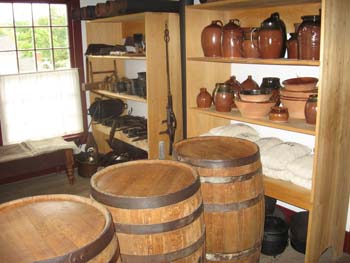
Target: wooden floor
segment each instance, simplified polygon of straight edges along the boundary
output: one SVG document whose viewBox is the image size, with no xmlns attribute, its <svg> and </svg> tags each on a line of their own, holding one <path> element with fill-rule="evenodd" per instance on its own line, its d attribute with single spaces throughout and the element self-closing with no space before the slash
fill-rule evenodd
<svg viewBox="0 0 350 263">
<path fill-rule="evenodd" d="M 76 181 L 74 185 L 70 185 L 65 174 L 66 173 L 56 173 L 38 177 L 9 184 L 0 185 L 0 203 L 6 202 L 12 200 L 29 196 L 47 194 L 71 194 L 89 197 L 90 189 L 90 179 L 81 177 L 77 175 L 75 170 L 75 175 Z M 288 246 L 284 252 L 276 257 L 261 255 L 260 262 L 258 263 L 300 263 L 304 262 L 304 255 L 295 251 L 291 246 Z M 350 263 L 350 255 L 346 254 L 338 261 L 331 261 L 331 252 L 329 249 L 321 258 L 319 262 L 324 263 L 331 263 L 335 262 L 342 263 Z"/>
</svg>

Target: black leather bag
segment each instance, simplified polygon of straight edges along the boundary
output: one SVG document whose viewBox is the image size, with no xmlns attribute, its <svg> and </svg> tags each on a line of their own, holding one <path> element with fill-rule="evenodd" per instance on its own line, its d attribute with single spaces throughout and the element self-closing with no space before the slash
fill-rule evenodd
<svg viewBox="0 0 350 263">
<path fill-rule="evenodd" d="M 91 116 L 93 120 L 98 122 L 102 122 L 108 119 L 114 119 L 121 115 L 127 107 L 127 103 L 126 105 L 122 100 L 118 99 L 108 99 L 104 100 L 100 99 L 96 99 L 90 106 L 88 110 L 89 115 Z"/>
</svg>

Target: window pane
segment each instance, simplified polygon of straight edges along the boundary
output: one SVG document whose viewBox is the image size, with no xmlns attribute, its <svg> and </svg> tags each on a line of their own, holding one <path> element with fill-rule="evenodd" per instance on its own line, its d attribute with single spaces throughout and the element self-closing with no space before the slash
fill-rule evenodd
<svg viewBox="0 0 350 263">
<path fill-rule="evenodd" d="M 17 49 L 32 49 L 34 48 L 33 39 L 33 32 L 32 28 L 16 28 L 17 45 Z"/>
<path fill-rule="evenodd" d="M 55 68 L 58 69 L 69 68 L 71 67 L 70 62 L 70 58 L 69 49 L 56 49 L 54 50 Z"/>
<path fill-rule="evenodd" d="M 31 4 L 16 3 L 14 4 L 13 5 L 14 9 L 15 25 L 18 26 L 31 26 L 32 24 L 32 19 Z"/>
<path fill-rule="evenodd" d="M 0 67 L 0 74 L 11 74 L 18 73 L 17 68 L 17 63 L 16 52 L 0 52 L 0 62 L 1 60 Z"/>
<path fill-rule="evenodd" d="M 67 24 L 67 8 L 65 4 L 52 4 L 50 5 L 51 17 L 51 24 L 54 26 L 66 26 Z"/>
<path fill-rule="evenodd" d="M 53 47 L 56 48 L 64 48 L 68 47 L 68 32 L 67 27 L 54 27 L 53 29 L 52 27 L 53 43 Z"/>
<path fill-rule="evenodd" d="M 53 70 L 53 66 L 52 51 L 50 50 L 38 50 L 36 53 L 38 69 L 38 71 L 42 71 Z"/>
<path fill-rule="evenodd" d="M 49 5 L 47 4 L 32 4 L 33 11 L 33 15 L 34 25 L 37 26 L 49 26 Z"/>
<path fill-rule="evenodd" d="M 0 26 L 13 26 L 12 8 L 12 4 L 2 3 L 0 3 Z"/>
<path fill-rule="evenodd" d="M 14 31 L 13 28 L 0 28 L 0 51 L 15 50 L 16 50 L 14 35 Z"/>
<path fill-rule="evenodd" d="M 19 69 L 20 73 L 29 72 L 34 72 L 36 71 L 34 55 L 34 51 L 19 51 L 18 53 L 19 65 Z"/>
<path fill-rule="evenodd" d="M 51 48 L 51 41 L 50 32 L 50 28 L 43 27 L 36 27 L 34 30 L 35 38 L 35 42 L 36 48 Z"/>
</svg>

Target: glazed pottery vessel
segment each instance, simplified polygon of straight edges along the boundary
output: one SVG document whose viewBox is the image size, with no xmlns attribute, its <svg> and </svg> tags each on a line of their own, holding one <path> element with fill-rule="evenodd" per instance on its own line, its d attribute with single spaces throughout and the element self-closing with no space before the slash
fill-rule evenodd
<svg viewBox="0 0 350 263">
<path fill-rule="evenodd" d="M 213 92 L 212 99 L 213 97 L 213 102 L 215 106 L 216 111 L 223 112 L 230 112 L 233 104 L 233 96 L 234 98 L 233 92 L 231 88 L 228 84 L 222 83 L 216 83 L 216 86 Z"/>
<path fill-rule="evenodd" d="M 316 87 L 316 85 L 318 81 L 318 79 L 313 77 L 299 77 L 297 78 L 293 78 L 284 80 L 282 83 L 287 91 L 313 91 Z"/>
<path fill-rule="evenodd" d="M 284 107 L 281 107 L 276 106 L 272 107 L 270 112 L 269 115 L 269 120 L 276 122 L 287 122 L 289 117 L 289 115 L 288 108 Z"/>
<path fill-rule="evenodd" d="M 305 105 L 305 114 L 306 122 L 310 124 L 316 124 L 317 107 L 317 103 L 318 95 L 316 94 L 314 95 L 310 95 Z"/>
<path fill-rule="evenodd" d="M 222 55 L 221 49 L 222 43 L 222 22 L 219 20 L 215 20 L 209 25 L 204 28 L 201 34 L 201 43 L 205 58 L 206 57 L 221 57 Z"/>
<path fill-rule="evenodd" d="M 299 55 L 299 59 L 312 60 L 319 60 L 320 50 L 320 26 L 321 20 L 319 15 L 315 15 L 313 16 L 303 16 L 302 18 L 303 22 L 300 25 L 298 29 L 297 35 Z"/>
<path fill-rule="evenodd" d="M 230 85 L 231 88 L 233 92 L 234 98 L 233 104 L 232 107 L 235 108 L 236 106 L 234 101 L 238 99 L 239 99 L 239 93 L 241 90 L 241 85 L 239 81 L 238 82 L 235 76 L 232 76 L 224 83 Z"/>
<path fill-rule="evenodd" d="M 271 108 L 276 103 L 270 101 L 264 102 L 250 102 L 239 100 L 236 103 L 238 109 L 242 115 L 243 117 L 252 118 L 265 118 L 268 114 L 269 113 Z"/>
<path fill-rule="evenodd" d="M 272 96 L 272 100 L 276 102 L 276 105 L 279 105 L 280 101 L 279 98 L 280 94 L 280 90 L 282 87 L 280 83 L 280 79 L 275 77 L 264 77 L 260 86 L 260 89 L 265 89 L 272 90 L 273 95 Z"/>
<path fill-rule="evenodd" d="M 243 28 L 243 36 L 242 51 L 242 55 L 247 58 L 260 58 L 260 53 L 258 47 L 258 32 L 259 34 L 258 28 L 254 27 L 250 27 L 252 28 Z"/>
<path fill-rule="evenodd" d="M 242 57 L 242 52 L 243 32 L 240 26 L 240 23 L 238 19 L 230 19 L 228 23 L 227 24 L 223 26 L 222 50 L 222 56 L 225 57 Z"/>
<path fill-rule="evenodd" d="M 210 94 L 207 90 L 206 88 L 200 88 L 200 92 L 197 96 L 196 100 L 197 104 L 197 107 L 202 108 L 209 108 L 211 106 L 212 102 L 212 98 Z"/>
<path fill-rule="evenodd" d="M 268 89 L 257 89 L 255 90 L 242 90 L 239 95 L 240 99 L 244 101 L 255 102 L 266 102 L 271 100 L 272 94 L 272 90 Z"/>
<path fill-rule="evenodd" d="M 295 33 L 290 33 L 290 37 L 287 41 L 287 50 L 288 58 L 291 59 L 298 59 L 298 45 L 297 34 Z"/>
<path fill-rule="evenodd" d="M 285 52 L 286 48 L 286 28 L 284 22 L 280 18 L 278 12 L 271 14 L 271 16 L 263 21 L 260 28 L 259 32 L 258 43 L 259 50 L 262 58 L 271 59 L 279 58 L 284 57 Z"/>
<path fill-rule="evenodd" d="M 241 83 L 241 89 L 244 90 L 254 90 L 259 89 L 259 85 L 254 81 L 251 75 L 248 75 L 247 79 Z"/>
</svg>

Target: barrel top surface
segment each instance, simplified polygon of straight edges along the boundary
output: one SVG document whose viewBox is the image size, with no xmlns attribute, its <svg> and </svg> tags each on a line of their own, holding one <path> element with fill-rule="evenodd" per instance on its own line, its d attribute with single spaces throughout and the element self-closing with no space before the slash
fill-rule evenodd
<svg viewBox="0 0 350 263">
<path fill-rule="evenodd" d="M 93 206 L 88 203 L 80 202 L 76 200 L 62 199 L 57 200 L 53 197 L 47 196 L 41 196 L 42 197 L 25 198 L 10 202 L 0 205 L 0 262 L 32 262 L 52 258 L 63 255 L 80 248 L 90 243 L 100 236 L 106 225 L 106 215 Z"/>
<path fill-rule="evenodd" d="M 196 137 L 183 140 L 179 142 L 174 145 L 174 151 L 177 156 L 197 160 L 201 159 L 217 161 L 218 160 L 228 161 L 253 156 L 259 152 L 259 147 L 254 143 L 247 140 L 230 137 L 220 136 L 204 136 L 202 137 Z"/>
<path fill-rule="evenodd" d="M 114 165 L 106 168 L 98 172 L 93 176 L 91 181 L 92 187 L 98 190 L 115 196 L 136 197 L 147 197 L 162 196 L 179 191 L 194 183 L 197 178 L 196 172 L 188 165 L 173 161 L 149 160 L 143 161 L 135 161 Z"/>
</svg>

